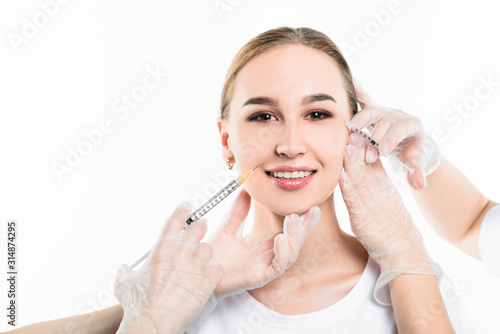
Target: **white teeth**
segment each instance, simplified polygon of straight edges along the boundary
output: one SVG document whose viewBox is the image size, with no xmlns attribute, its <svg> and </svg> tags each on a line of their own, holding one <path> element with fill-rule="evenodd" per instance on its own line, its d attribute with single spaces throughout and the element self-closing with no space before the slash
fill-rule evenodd
<svg viewBox="0 0 500 334">
<path fill-rule="evenodd" d="M 276 178 L 285 179 L 294 179 L 306 177 L 312 174 L 314 172 L 310 171 L 299 171 L 289 172 L 285 172 L 279 171 L 281 172 L 274 172 L 270 173 Z"/>
</svg>

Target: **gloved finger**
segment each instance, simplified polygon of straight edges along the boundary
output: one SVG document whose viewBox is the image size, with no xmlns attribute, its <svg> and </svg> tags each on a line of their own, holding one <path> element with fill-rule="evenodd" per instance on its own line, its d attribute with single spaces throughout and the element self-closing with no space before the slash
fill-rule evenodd
<svg viewBox="0 0 500 334">
<path fill-rule="evenodd" d="M 417 190 L 421 190 L 425 188 L 427 184 L 425 175 L 424 174 L 420 168 L 416 167 L 414 167 L 415 171 L 413 175 L 408 174 L 408 182 L 413 189 Z"/>
<path fill-rule="evenodd" d="M 274 246 L 274 240 L 277 235 L 282 234 L 282 232 L 277 232 L 268 236 L 264 239 L 260 241 L 255 242 L 254 244 L 258 244 L 259 248 L 263 249 L 261 250 L 265 250 L 272 249 Z"/>
<path fill-rule="evenodd" d="M 353 132 L 351 132 L 348 137 L 348 144 L 355 146 L 357 151 L 359 154 L 359 162 L 363 164 L 364 164 L 365 160 L 365 156 L 367 147 L 369 146 L 368 142 L 361 137 L 361 136 Z"/>
<path fill-rule="evenodd" d="M 351 133 L 348 138 L 348 144 L 346 147 L 346 153 L 344 157 L 344 167 L 348 167 L 346 170 L 348 174 L 352 173 L 356 173 L 355 177 L 358 178 L 358 174 L 362 174 L 362 170 L 365 164 L 365 160 L 366 150 L 368 143 L 356 133 Z"/>
<path fill-rule="evenodd" d="M 254 243 L 254 247 L 252 250 L 252 256 L 253 256 L 259 259 L 259 261 L 264 261 L 267 266 L 271 264 L 273 259 L 275 256 L 274 250 L 275 246 L 275 240 L 276 236 L 283 233 L 279 232 L 271 235 L 267 237 L 263 240 L 259 242 Z"/>
<path fill-rule="evenodd" d="M 360 111 L 354 115 L 350 122 L 357 128 L 361 130 L 362 129 L 376 123 L 380 120 L 386 115 L 385 111 L 377 107 L 367 106 Z"/>
<path fill-rule="evenodd" d="M 288 242 L 289 248 L 289 256 L 287 268 L 291 266 L 297 259 L 301 249 L 307 241 L 318 224 L 320 217 L 320 211 L 319 207 L 315 206 L 309 209 L 306 213 L 301 216 L 295 214 L 291 215 L 289 220 L 285 220 L 283 233 Z"/>
<path fill-rule="evenodd" d="M 405 139 L 416 134 L 421 128 L 418 119 L 415 118 L 415 120 L 407 120 L 403 121 L 401 120 L 395 123 L 387 133 L 383 137 L 379 139 L 380 149 L 380 153 L 383 155 L 389 154 L 391 152 Z"/>
<path fill-rule="evenodd" d="M 207 230 L 207 221 L 203 218 L 195 222 L 186 227 L 185 232 L 183 235 L 182 240 L 185 243 L 196 244 L 200 243 L 201 240 L 205 234 Z"/>
<path fill-rule="evenodd" d="M 360 162 L 360 154 L 356 146 L 351 144 L 347 144 L 344 157 L 344 170 L 353 178 L 361 183 L 360 186 L 363 186 L 364 179 L 363 176 L 362 164 Z"/>
<path fill-rule="evenodd" d="M 287 241 L 285 238 L 284 234 L 278 234 L 274 240 L 274 253 L 275 255 L 270 266 L 265 269 L 263 276 L 266 280 L 277 277 L 284 273 L 288 260 L 289 256 L 288 252 Z"/>
<path fill-rule="evenodd" d="M 208 263 L 210 263 L 209 262 L 213 255 L 213 249 L 208 243 L 202 242 L 195 247 L 194 253 L 194 257 L 197 258 L 203 262 Z"/>
<path fill-rule="evenodd" d="M 410 142 L 406 143 L 404 150 L 399 153 L 399 159 L 405 164 L 410 167 L 414 169 L 415 171 L 412 176 L 408 171 L 407 175 L 408 181 L 411 187 L 417 190 L 425 189 L 426 185 L 426 182 L 424 170 L 425 168 L 425 158 L 424 153 L 422 150 L 423 148 L 422 139 L 416 138 Z"/>
<path fill-rule="evenodd" d="M 343 199 L 346 205 L 351 221 L 356 218 L 360 219 L 363 215 L 364 211 L 366 210 L 361 200 L 352 184 L 352 183 L 347 173 L 343 171 L 340 176 L 339 183 Z"/>
<path fill-rule="evenodd" d="M 364 163 L 357 149 L 354 145 L 349 144 L 346 148 L 346 152 L 344 158 L 344 171 L 348 174 L 350 179 L 352 180 L 353 186 L 359 196 L 364 200 L 369 200 L 370 196 L 369 190 L 366 184 Z"/>
<path fill-rule="evenodd" d="M 376 143 L 380 143 L 381 139 L 387 134 L 393 124 L 389 121 L 382 119 L 376 124 L 372 133 L 371 137 Z M 372 163 L 378 159 L 379 155 L 379 150 L 372 145 L 368 145 L 366 156 L 366 162 Z"/>
<path fill-rule="evenodd" d="M 317 206 L 313 206 L 313 207 L 309 209 L 306 213 L 301 216 L 302 220 L 302 247 L 305 243 L 309 238 L 315 229 L 321 217 L 321 211 L 319 207 Z"/>
<path fill-rule="evenodd" d="M 302 221 L 297 214 L 293 214 L 290 216 L 286 216 L 283 227 L 283 234 L 287 242 L 288 250 L 289 257 L 286 266 L 287 268 L 293 264 L 296 260 L 298 256 L 299 250 L 302 245 L 301 234 L 302 236 Z"/>
<path fill-rule="evenodd" d="M 367 163 L 372 163 L 378 160 L 379 158 L 379 150 L 375 147 L 371 145 L 370 144 L 367 148 L 366 152 L 366 156 L 365 158 Z"/>
<path fill-rule="evenodd" d="M 173 235 L 180 233 L 183 229 L 186 222 L 190 215 L 192 206 L 189 202 L 183 202 L 178 206 L 164 224 L 160 236 L 161 238 Z"/>
<path fill-rule="evenodd" d="M 240 192 L 231 209 L 229 213 L 226 217 L 226 221 L 223 226 L 230 234 L 235 235 L 240 229 L 242 223 L 245 219 L 248 214 L 251 204 L 251 197 L 243 187 Z"/>
<path fill-rule="evenodd" d="M 350 147 L 346 147 L 346 152 L 344 158 L 344 170 L 348 175 L 357 193 L 363 201 L 369 200 L 371 190 L 369 184 L 369 178 L 374 172 L 370 164 L 365 163 L 365 155 L 366 150 L 370 145 L 368 142 L 355 133 L 351 133 L 348 140 L 351 144 Z"/>
<path fill-rule="evenodd" d="M 274 247 L 275 239 L 277 235 L 282 234 L 282 232 L 277 232 L 266 237 L 265 239 L 251 243 L 252 247 L 250 251 L 248 251 L 248 255 L 259 260 L 253 264 L 257 265 L 261 265 L 262 261 L 266 263 L 266 267 L 271 264 L 272 261 L 275 256 L 274 251 Z"/>
<path fill-rule="evenodd" d="M 376 104 L 374 100 L 373 100 L 362 86 L 358 79 L 353 79 L 354 86 L 356 93 L 358 101 L 360 104 L 362 108 L 364 108 L 368 106 L 375 106 Z"/>
</svg>

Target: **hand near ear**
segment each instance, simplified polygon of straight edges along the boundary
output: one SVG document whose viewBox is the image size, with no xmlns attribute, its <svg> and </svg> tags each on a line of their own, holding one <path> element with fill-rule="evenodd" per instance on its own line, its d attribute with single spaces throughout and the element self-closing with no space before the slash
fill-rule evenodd
<svg viewBox="0 0 500 334">
<path fill-rule="evenodd" d="M 394 169 L 398 170 L 406 175 L 410 186 L 416 190 L 420 190 L 426 188 L 426 177 L 435 171 L 441 162 L 441 155 L 436 144 L 425 134 L 422 122 L 417 118 L 400 110 L 384 107 L 376 103 L 361 86 L 357 81 L 355 85 L 358 101 L 363 109 L 352 118 L 351 123 L 360 130 L 366 127 L 372 130 L 371 138 L 380 145 L 379 150 L 372 146 L 367 147 L 365 161 L 371 163 L 377 160 L 380 154 L 385 155 L 391 154 L 407 165 L 415 168 L 415 173 L 411 175 L 405 170 L 400 169 L 399 165 L 393 165 Z"/>
</svg>

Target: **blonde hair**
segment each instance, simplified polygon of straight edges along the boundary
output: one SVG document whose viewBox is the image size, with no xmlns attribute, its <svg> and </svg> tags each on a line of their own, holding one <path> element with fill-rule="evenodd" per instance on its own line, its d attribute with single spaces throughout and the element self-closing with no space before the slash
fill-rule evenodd
<svg viewBox="0 0 500 334">
<path fill-rule="evenodd" d="M 233 96 L 234 87 L 237 74 L 245 65 L 249 61 L 253 58 L 273 48 L 290 44 L 302 44 L 323 52 L 330 56 L 338 66 L 339 69 L 342 74 L 352 116 L 357 112 L 357 100 L 351 72 L 347 63 L 337 46 L 329 37 L 322 33 L 313 29 L 304 27 L 299 28 L 281 27 L 280 28 L 272 29 L 260 34 L 252 39 L 241 48 L 234 58 L 227 73 L 224 84 L 221 97 L 221 118 L 227 118 L 228 116 L 230 103 Z"/>
</svg>

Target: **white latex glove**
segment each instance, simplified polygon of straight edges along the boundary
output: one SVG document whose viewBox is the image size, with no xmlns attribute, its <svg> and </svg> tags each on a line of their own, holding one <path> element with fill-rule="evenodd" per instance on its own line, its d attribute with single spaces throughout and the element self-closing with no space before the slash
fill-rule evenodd
<svg viewBox="0 0 500 334">
<path fill-rule="evenodd" d="M 271 235 L 261 241 L 246 244 L 242 239 L 243 222 L 250 210 L 251 198 L 246 191 L 242 188 L 224 224 L 211 239 L 210 243 L 214 251 L 213 263 L 222 264 L 224 275 L 215 288 L 214 294 L 217 300 L 237 294 L 243 291 L 255 289 L 263 286 L 274 279 L 282 275 L 296 260 L 302 247 L 306 242 L 318 224 L 321 215 L 319 207 L 314 206 L 301 216 L 294 214 L 284 217 L 283 232 Z M 214 305 L 208 305 L 197 319 L 191 323 L 188 329 L 188 333 L 197 333 L 202 326 L 213 309 Z"/>
<path fill-rule="evenodd" d="M 301 216 L 294 214 L 285 217 L 283 225 L 283 233 L 274 234 L 261 241 L 246 244 L 242 239 L 243 222 L 250 210 L 251 198 L 243 188 L 238 195 L 235 203 L 226 219 L 225 223 L 212 239 L 210 243 L 214 250 L 213 262 L 223 265 L 224 275 L 217 285 L 214 292 L 217 298 L 221 298 L 236 294 L 246 290 L 252 290 L 263 286 L 277 277 L 282 275 L 296 260 L 302 247 L 308 239 L 318 224 L 321 215 L 319 207 L 314 206 Z"/>
<path fill-rule="evenodd" d="M 354 81 L 358 100 L 362 109 L 354 116 L 350 122 L 359 129 L 367 128 L 372 131 L 371 136 L 373 140 L 380 144 L 378 151 L 374 146 L 369 146 L 366 153 L 366 162 L 371 163 L 378 159 L 379 155 L 384 155 L 391 154 L 407 165 L 415 168 L 415 172 L 412 176 L 405 170 L 401 168 L 397 165 L 393 165 L 394 169 L 406 174 L 409 183 L 415 190 L 420 190 L 426 188 L 426 177 L 436 170 L 441 161 L 441 155 L 437 146 L 431 138 L 425 134 L 422 123 L 419 119 L 400 110 L 392 109 L 378 105 L 366 92 L 361 86 L 358 81 Z"/>
<path fill-rule="evenodd" d="M 206 221 L 202 219 L 190 225 L 183 231 L 184 225 L 191 212 L 191 206 L 187 203 L 183 203 L 174 212 L 165 224 L 159 238 L 141 268 L 134 272 L 126 265 L 120 267 L 115 283 L 115 293 L 124 311 L 123 318 L 117 333 L 184 333 L 189 323 L 193 321 L 204 307 L 211 296 L 215 287 L 223 275 L 222 265 L 209 263 L 213 253 L 212 247 L 206 243 L 200 243 L 207 230 Z"/>
<path fill-rule="evenodd" d="M 367 143 L 356 134 L 352 133 L 349 137 L 349 145 L 347 145 L 344 160 L 344 169 L 339 182 L 342 194 L 349 213 L 352 231 L 382 270 L 376 284 L 374 294 L 376 300 L 380 303 L 386 305 L 391 305 L 388 283 L 393 279 L 402 274 L 433 274 L 439 279 L 443 273 L 428 255 L 421 236 L 406 209 L 397 191 L 390 181 L 379 159 L 372 164 L 363 162 Z"/>
</svg>

